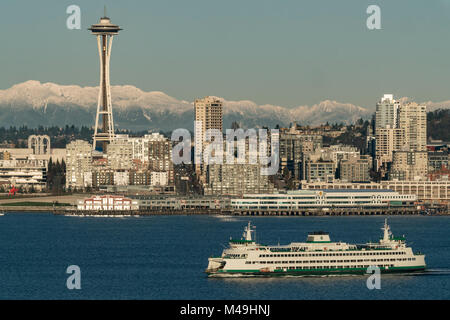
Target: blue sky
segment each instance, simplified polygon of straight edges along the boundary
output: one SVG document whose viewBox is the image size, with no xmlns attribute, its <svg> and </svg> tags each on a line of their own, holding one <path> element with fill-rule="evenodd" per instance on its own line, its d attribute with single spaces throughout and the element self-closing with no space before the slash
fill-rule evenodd
<svg viewBox="0 0 450 320">
<path fill-rule="evenodd" d="M 111 63 L 111 84 L 131 84 L 147 91 L 162 91 L 179 99 L 191 100 L 207 95 L 221 96 L 229 100 L 249 99 L 261 104 L 267 103 L 289 107 L 306 104 L 311 105 L 327 99 L 351 103 L 371 108 L 383 93 L 392 93 L 398 96 L 407 96 L 419 101 L 438 101 L 450 99 L 450 0 L 392 0 L 388 1 L 342 0 L 272 0 L 134 0 L 127 1 L 63 0 L 2 0 L 0 4 L 0 38 L 2 44 L 0 58 L 0 90 L 30 79 L 39 81 L 93 86 L 98 84 L 98 58 L 95 38 L 86 29 L 103 14 L 103 5 L 107 6 L 108 17 L 125 29 L 114 39 Z M 380 5 L 382 30 L 369 31 L 366 27 L 366 8 L 371 4 Z M 66 25 L 66 7 L 72 4 L 81 6 L 81 30 L 67 30 Z"/>
</svg>

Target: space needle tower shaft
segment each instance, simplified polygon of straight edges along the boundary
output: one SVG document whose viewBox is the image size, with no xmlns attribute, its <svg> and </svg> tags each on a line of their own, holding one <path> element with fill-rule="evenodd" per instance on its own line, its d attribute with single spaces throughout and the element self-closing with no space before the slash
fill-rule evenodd
<svg viewBox="0 0 450 320">
<path fill-rule="evenodd" d="M 92 25 L 89 29 L 97 38 L 98 50 L 100 61 L 100 81 L 97 108 L 95 123 L 95 129 L 93 139 L 93 149 L 95 150 L 99 144 L 102 146 L 102 151 L 106 153 L 107 145 L 115 139 L 111 97 L 110 78 L 110 61 L 113 36 L 118 34 L 118 32 L 122 29 L 117 25 L 112 24 L 110 19 L 106 15 L 106 10 L 103 18 L 100 18 L 100 23 Z"/>
</svg>

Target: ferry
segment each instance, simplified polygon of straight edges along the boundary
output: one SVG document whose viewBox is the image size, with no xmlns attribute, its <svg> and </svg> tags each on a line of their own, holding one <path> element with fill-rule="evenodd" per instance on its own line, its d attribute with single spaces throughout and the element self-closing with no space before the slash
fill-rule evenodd
<svg viewBox="0 0 450 320">
<path fill-rule="evenodd" d="M 425 255 L 419 252 L 413 252 L 412 248 L 407 246 L 405 237 L 394 237 L 386 220 L 382 229 L 383 237 L 377 242 L 370 242 L 363 244 L 349 244 L 342 242 L 331 242 L 329 234 L 322 231 L 308 233 L 306 242 L 294 242 L 288 245 L 267 246 L 256 243 L 252 236 L 255 230 L 249 222 L 245 229 L 241 239 L 230 239 L 228 248 L 224 249 L 221 257 L 209 257 L 208 266 L 205 271 L 209 277 L 240 276 L 281 276 L 285 275 L 310 276 L 364 274 L 370 266 L 378 266 L 381 273 L 408 272 L 418 272 L 426 270 Z"/>
</svg>

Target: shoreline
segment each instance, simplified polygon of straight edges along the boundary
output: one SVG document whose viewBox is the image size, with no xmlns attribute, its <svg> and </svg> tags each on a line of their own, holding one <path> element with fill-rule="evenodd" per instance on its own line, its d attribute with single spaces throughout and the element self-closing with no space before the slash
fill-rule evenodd
<svg viewBox="0 0 450 320">
<path fill-rule="evenodd" d="M 202 210 L 131 210 L 133 211 L 126 210 L 110 211 L 78 210 L 71 208 L 64 207 L 56 208 L 52 206 L 0 206 L 0 213 L 48 213 L 61 216 L 163 216 L 186 215 L 200 215 L 233 217 L 281 216 L 295 216 L 299 217 L 306 216 L 450 216 L 450 212 L 440 211 L 442 212 L 432 212 L 428 213 L 423 211 L 415 210 L 397 210 L 399 209 L 389 210 L 384 209 L 362 210 L 358 209 L 332 210 L 327 211 L 317 210 L 287 211 L 258 211 L 258 212 L 222 210 L 218 209 Z"/>
</svg>

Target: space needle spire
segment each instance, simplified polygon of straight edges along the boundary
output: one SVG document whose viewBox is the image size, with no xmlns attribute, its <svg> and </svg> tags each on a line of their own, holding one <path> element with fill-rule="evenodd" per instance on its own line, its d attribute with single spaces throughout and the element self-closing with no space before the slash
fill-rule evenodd
<svg viewBox="0 0 450 320">
<path fill-rule="evenodd" d="M 96 149 L 97 144 L 101 144 L 103 152 L 106 152 L 107 145 L 114 140 L 114 127 L 111 98 L 110 77 L 110 59 L 113 36 L 118 34 L 118 32 L 122 29 L 117 25 L 112 24 L 110 19 L 106 15 L 106 5 L 104 11 L 104 17 L 101 17 L 99 24 L 94 24 L 88 29 L 97 37 L 98 49 L 100 61 L 100 81 L 96 116 L 95 123 L 95 129 L 93 139 L 93 148 Z"/>
</svg>

